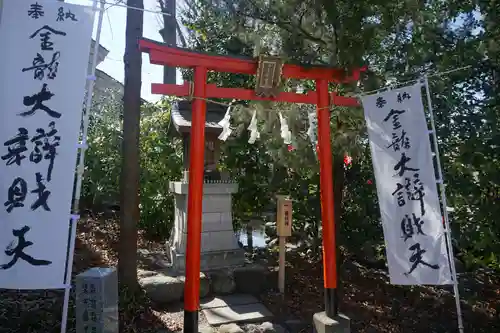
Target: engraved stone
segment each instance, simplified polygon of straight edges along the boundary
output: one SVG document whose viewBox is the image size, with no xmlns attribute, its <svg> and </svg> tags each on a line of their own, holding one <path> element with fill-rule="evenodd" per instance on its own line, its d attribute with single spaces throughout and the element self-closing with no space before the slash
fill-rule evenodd
<svg viewBox="0 0 500 333">
<path fill-rule="evenodd" d="M 115 268 L 92 268 L 76 276 L 76 333 L 118 333 L 118 295 L 117 274 Z"/>
</svg>

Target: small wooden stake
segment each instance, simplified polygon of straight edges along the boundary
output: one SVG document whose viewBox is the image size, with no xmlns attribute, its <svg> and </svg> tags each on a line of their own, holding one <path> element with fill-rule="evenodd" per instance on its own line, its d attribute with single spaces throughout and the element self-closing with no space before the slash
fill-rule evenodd
<svg viewBox="0 0 500 333">
<path fill-rule="evenodd" d="M 277 233 L 279 237 L 279 267 L 278 284 L 279 290 L 284 298 L 285 292 L 285 273 L 286 237 L 291 236 L 292 230 L 292 202 L 288 196 L 277 195 Z"/>
<path fill-rule="evenodd" d="M 278 285 L 280 293 L 284 296 L 285 294 L 285 268 L 286 262 L 285 258 L 286 254 L 286 249 L 285 245 L 286 241 L 286 237 L 280 235 L 279 240 L 279 268 Z"/>
</svg>

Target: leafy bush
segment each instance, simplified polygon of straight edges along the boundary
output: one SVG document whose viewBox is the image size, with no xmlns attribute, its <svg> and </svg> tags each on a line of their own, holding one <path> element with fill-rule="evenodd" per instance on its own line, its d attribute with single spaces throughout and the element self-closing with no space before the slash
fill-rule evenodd
<svg viewBox="0 0 500 333">
<path fill-rule="evenodd" d="M 170 116 L 169 103 L 165 102 L 157 106 L 148 106 L 157 109 L 141 121 L 141 139 L 140 143 L 141 153 L 140 203 L 141 219 L 139 227 L 146 231 L 149 235 L 162 238 L 167 238 L 173 225 L 174 213 L 174 200 L 173 195 L 169 193 L 169 182 L 180 178 L 182 171 L 182 145 L 180 140 L 168 135 Z"/>
<path fill-rule="evenodd" d="M 154 105 L 150 104 L 144 104 L 142 110 L 140 148 L 141 164 L 140 187 L 140 216 L 139 227 L 151 236 L 162 238 L 168 238 L 173 223 L 174 213 L 174 200 L 168 189 L 168 182 L 180 178 L 182 167 L 181 157 L 182 149 L 179 139 L 168 137 L 167 132 L 169 127 L 170 115 L 170 104 L 167 100 Z M 87 208 L 97 212 L 102 212 L 115 205 L 119 205 L 119 182 L 121 167 L 122 132 L 121 127 L 122 103 L 120 94 L 116 92 L 110 92 L 95 99 L 91 112 L 88 134 L 88 148 L 86 156 L 84 180 L 82 192 L 82 204 Z"/>
</svg>

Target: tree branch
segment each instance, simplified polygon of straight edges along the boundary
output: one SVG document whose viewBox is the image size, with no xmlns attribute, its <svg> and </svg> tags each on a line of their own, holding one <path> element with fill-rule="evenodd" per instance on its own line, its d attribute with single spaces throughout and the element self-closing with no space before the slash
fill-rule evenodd
<svg viewBox="0 0 500 333">
<path fill-rule="evenodd" d="M 234 9 L 234 7 L 230 7 L 235 15 L 253 19 L 258 19 L 265 22 L 269 24 L 275 25 L 284 30 L 290 33 L 295 33 L 298 31 L 303 38 L 326 46 L 328 43 L 322 39 L 312 35 L 311 33 L 307 31 L 301 26 L 297 25 L 290 21 L 274 20 L 271 18 L 272 16 L 276 17 L 280 16 L 272 10 L 270 10 L 268 15 L 264 16 L 260 11 L 259 6 L 252 0 L 247 0 L 247 3 L 250 3 L 252 8 L 251 9 L 252 13 L 247 13 L 240 10 Z"/>
</svg>

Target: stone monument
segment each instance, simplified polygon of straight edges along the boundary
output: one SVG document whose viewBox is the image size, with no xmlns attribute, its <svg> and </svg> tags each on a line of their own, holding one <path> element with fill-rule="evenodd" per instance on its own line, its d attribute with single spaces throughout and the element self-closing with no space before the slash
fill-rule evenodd
<svg viewBox="0 0 500 333">
<path fill-rule="evenodd" d="M 227 175 L 216 170 L 220 151 L 220 142 L 217 137 L 221 133 L 222 129 L 218 123 L 224 116 L 226 109 L 219 105 L 207 102 L 207 107 L 205 131 L 205 181 L 203 189 L 203 198 L 201 248 L 201 271 L 207 271 L 244 265 L 244 251 L 239 247 L 232 223 L 232 194 L 238 191 L 238 185 L 230 181 Z M 187 233 L 187 208 L 190 130 L 191 126 L 191 102 L 185 101 L 179 101 L 172 106 L 169 134 L 181 136 L 183 140 L 183 149 L 184 171 L 183 180 L 170 182 L 169 187 L 170 192 L 174 194 L 175 200 L 175 206 L 174 227 L 167 245 L 167 253 L 175 270 L 180 273 L 185 272 L 185 260 Z"/>
<path fill-rule="evenodd" d="M 118 333 L 118 325 L 119 321 L 118 314 L 118 282 L 116 268 L 99 268 L 95 267 L 88 270 L 76 276 L 76 333 Z"/>
</svg>

